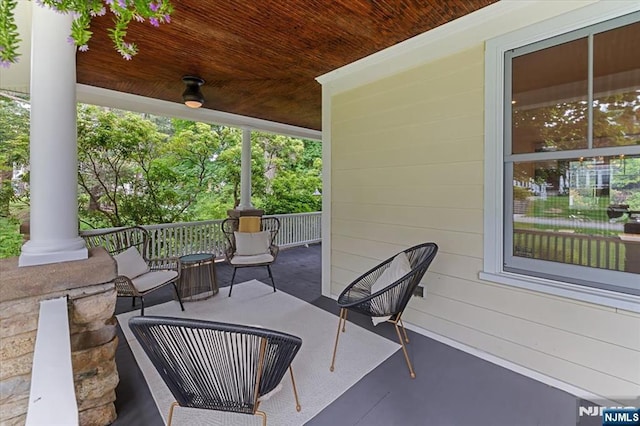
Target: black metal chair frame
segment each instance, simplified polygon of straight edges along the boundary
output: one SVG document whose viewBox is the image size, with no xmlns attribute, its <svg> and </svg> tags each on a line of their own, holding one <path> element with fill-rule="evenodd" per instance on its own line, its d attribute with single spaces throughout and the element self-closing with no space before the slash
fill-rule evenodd
<svg viewBox="0 0 640 426">
<path fill-rule="evenodd" d="M 167 417 L 170 426 L 175 406 L 259 415 L 263 418 L 263 426 L 267 423 L 267 414 L 258 410 L 261 397 L 274 390 L 280 383 L 289 369 L 297 411 L 301 410 L 291 364 L 302 344 L 300 337 L 277 331 L 255 327 L 199 320 L 149 316 L 130 318 L 129 327 L 176 400 L 171 406 Z"/>
<path fill-rule="evenodd" d="M 415 378 L 415 373 L 407 351 L 405 343 L 410 342 L 401 318 L 405 308 L 421 280 L 438 251 L 438 246 L 432 242 L 427 242 L 404 250 L 411 266 L 411 271 L 404 276 L 380 290 L 372 294 L 371 289 L 375 282 L 389 266 L 395 257 L 391 257 L 357 278 L 344 289 L 338 298 L 337 303 L 340 308 L 339 322 L 338 326 L 330 371 L 334 371 L 337 350 L 340 331 L 345 332 L 348 311 L 354 311 L 370 317 L 382 317 L 391 316 L 386 322 L 391 322 L 394 326 L 408 366 L 411 378 Z"/>
<path fill-rule="evenodd" d="M 269 251 L 274 260 L 267 262 L 244 264 L 235 264 L 231 262 L 236 254 L 236 244 L 234 232 L 238 230 L 239 222 L 239 218 L 227 218 L 221 224 L 222 231 L 226 238 L 225 259 L 228 264 L 234 268 L 233 272 L 228 296 L 231 296 L 233 286 L 237 269 L 249 267 L 259 267 L 263 266 L 267 268 L 269 277 L 272 283 L 274 293 L 276 288 L 271 268 L 271 266 L 275 261 L 279 252 L 279 247 L 275 244 L 275 240 L 280 228 L 280 222 L 278 218 L 274 217 L 261 217 L 260 226 L 260 231 L 270 231 L 270 237 Z"/>
<path fill-rule="evenodd" d="M 141 304 L 141 315 L 144 315 L 144 296 L 168 284 L 172 284 L 181 308 L 184 312 L 184 307 L 176 284 L 180 278 L 181 270 L 181 264 L 179 259 L 174 257 L 149 259 L 148 254 L 149 235 L 147 230 L 139 226 L 132 226 L 107 231 L 103 232 L 87 231 L 82 232 L 81 235 L 85 241 L 88 247 L 103 247 L 110 255 L 114 256 L 123 252 L 131 247 L 135 247 L 150 267 L 150 271 L 169 270 L 173 270 L 177 272 L 177 276 L 173 280 L 162 283 L 155 287 L 143 292 L 138 291 L 130 278 L 123 275 L 117 276 L 114 281 L 118 297 L 132 297 L 132 307 L 135 307 L 136 298 L 140 298 Z"/>
</svg>

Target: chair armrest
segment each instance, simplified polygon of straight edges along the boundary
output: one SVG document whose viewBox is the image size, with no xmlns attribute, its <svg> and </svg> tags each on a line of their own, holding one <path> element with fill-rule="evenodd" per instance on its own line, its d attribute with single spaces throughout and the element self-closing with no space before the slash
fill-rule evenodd
<svg viewBox="0 0 640 426">
<path fill-rule="evenodd" d="M 279 246 L 272 244 L 269 248 L 270 252 L 274 259 L 274 262 L 279 252 Z"/>
<path fill-rule="evenodd" d="M 132 282 L 128 277 L 123 275 L 118 275 L 114 280 L 114 282 L 118 296 L 131 297 L 139 297 L 140 294 L 135 287 Z"/>
<path fill-rule="evenodd" d="M 231 260 L 234 256 L 234 247 L 229 245 L 227 245 L 224 251 L 225 258 L 228 263 L 230 263 Z"/>
</svg>

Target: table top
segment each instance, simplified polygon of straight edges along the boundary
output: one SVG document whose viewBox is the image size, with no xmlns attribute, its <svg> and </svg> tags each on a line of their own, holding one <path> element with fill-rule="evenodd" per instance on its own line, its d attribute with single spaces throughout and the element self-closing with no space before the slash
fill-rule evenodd
<svg viewBox="0 0 640 426">
<path fill-rule="evenodd" d="M 208 260 L 212 260 L 215 256 L 213 254 L 209 253 L 200 253 L 196 254 L 191 254 L 179 257 L 181 263 L 185 264 L 194 263 L 200 262 Z"/>
</svg>

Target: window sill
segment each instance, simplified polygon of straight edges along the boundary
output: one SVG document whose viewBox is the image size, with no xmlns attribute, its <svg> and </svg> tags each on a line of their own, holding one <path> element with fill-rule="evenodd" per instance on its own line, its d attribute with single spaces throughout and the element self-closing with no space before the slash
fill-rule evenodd
<svg viewBox="0 0 640 426">
<path fill-rule="evenodd" d="M 617 309 L 640 313 L 640 296 L 581 286 L 580 285 L 526 276 L 518 274 L 503 272 L 499 273 L 485 272 L 480 272 L 478 277 L 482 280 L 500 284 L 508 285 L 524 289 L 600 305 Z"/>
</svg>

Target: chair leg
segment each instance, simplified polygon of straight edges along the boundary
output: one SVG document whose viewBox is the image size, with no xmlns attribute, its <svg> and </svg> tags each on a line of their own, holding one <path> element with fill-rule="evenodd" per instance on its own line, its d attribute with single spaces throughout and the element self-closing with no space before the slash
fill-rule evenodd
<svg viewBox="0 0 640 426">
<path fill-rule="evenodd" d="M 141 316 L 144 316 L 144 297 L 142 296 L 140 296 L 141 304 Z"/>
<path fill-rule="evenodd" d="M 235 266 L 234 268 L 231 281 L 230 288 L 228 296 L 229 298 L 231 295 L 231 294 L 233 286 L 236 273 L 237 269 Z"/>
<path fill-rule="evenodd" d="M 132 298 L 132 308 L 135 308 L 135 303 L 136 297 L 134 296 L 130 297 Z"/>
<path fill-rule="evenodd" d="M 275 291 L 276 293 L 276 288 L 272 273 L 270 266 L 271 265 L 267 265 L 268 273 L 272 283 L 274 293 Z"/>
<path fill-rule="evenodd" d="M 404 335 L 405 341 L 406 343 L 410 343 L 406 330 L 402 321 L 399 317 L 398 319 L 398 322 L 400 325 Z"/>
<path fill-rule="evenodd" d="M 296 403 L 296 409 L 299 413 L 301 410 L 301 405 L 300 405 L 296 386 L 292 368 L 290 365 L 289 368 L 292 384 L 295 399 Z"/>
<path fill-rule="evenodd" d="M 255 413 L 255 415 L 262 417 L 262 425 L 265 426 L 267 425 L 267 417 L 266 413 L 262 411 L 256 410 Z"/>
<path fill-rule="evenodd" d="M 177 297 L 180 305 L 181 306 L 181 310 L 183 311 L 185 310 L 183 304 L 182 300 L 181 299 L 180 294 L 175 281 L 172 283 Z"/>
<path fill-rule="evenodd" d="M 411 379 L 415 379 L 416 376 L 406 348 L 405 341 L 401 333 L 399 325 L 398 326 L 399 319 L 395 320 L 397 321 L 393 321 L 393 323 L 395 327 L 396 333 L 401 344 L 404 356 L 409 369 Z M 403 332 L 406 334 L 406 331 Z"/>
<path fill-rule="evenodd" d="M 334 348 L 330 370 L 332 373 L 334 370 L 335 360 L 336 356 L 339 337 L 341 329 L 341 327 L 344 333 L 345 325 L 342 321 L 346 322 L 347 311 L 345 308 L 341 308 L 340 312 L 339 321 Z"/>
<path fill-rule="evenodd" d="M 179 405 L 177 402 L 173 402 L 170 407 L 170 410 L 168 415 L 167 426 L 170 426 L 172 422 L 172 419 L 174 408 Z"/>
</svg>

